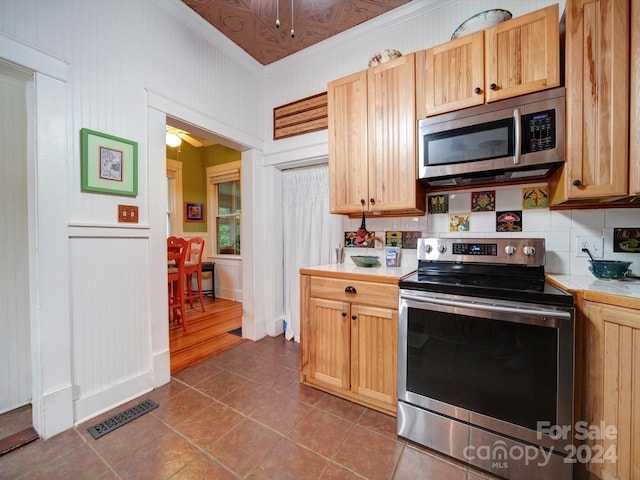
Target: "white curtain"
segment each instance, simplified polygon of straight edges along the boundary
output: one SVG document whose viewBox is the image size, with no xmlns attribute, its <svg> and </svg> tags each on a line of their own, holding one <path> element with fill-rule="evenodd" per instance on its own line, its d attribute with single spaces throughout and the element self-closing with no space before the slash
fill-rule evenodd
<svg viewBox="0 0 640 480">
<path fill-rule="evenodd" d="M 282 176 L 283 199 L 284 261 L 284 311 L 286 324 L 285 337 L 289 340 L 293 337 L 296 342 L 300 342 L 300 300 L 299 285 L 300 279 L 299 268 L 335 262 L 335 248 L 340 240 L 340 231 L 342 227 L 342 216 L 329 214 L 328 165 L 315 166 L 286 170 Z"/>
</svg>

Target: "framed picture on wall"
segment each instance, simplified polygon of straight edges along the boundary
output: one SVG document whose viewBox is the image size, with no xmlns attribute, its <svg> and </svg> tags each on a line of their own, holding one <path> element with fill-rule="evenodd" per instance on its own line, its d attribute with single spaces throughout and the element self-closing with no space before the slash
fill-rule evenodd
<svg viewBox="0 0 640 480">
<path fill-rule="evenodd" d="M 184 217 L 186 222 L 205 222 L 204 204 L 201 203 L 185 202 L 185 215 Z"/>
<path fill-rule="evenodd" d="M 137 196 L 138 190 L 138 173 L 137 164 L 138 146 L 137 142 L 132 141 L 84 128 L 81 131 L 81 185 L 82 191 L 105 193 L 127 196 Z"/>
</svg>

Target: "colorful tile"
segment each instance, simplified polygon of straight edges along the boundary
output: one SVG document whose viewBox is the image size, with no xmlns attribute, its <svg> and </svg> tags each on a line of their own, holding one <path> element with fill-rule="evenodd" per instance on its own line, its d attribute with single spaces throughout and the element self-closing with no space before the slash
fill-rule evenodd
<svg viewBox="0 0 640 480">
<path fill-rule="evenodd" d="M 495 189 L 494 191 L 471 192 L 471 212 L 486 211 L 495 211 L 496 195 Z"/>
<path fill-rule="evenodd" d="M 421 231 L 403 231 L 402 243 L 402 247 L 406 249 L 416 249 L 418 240 L 421 237 L 422 233 Z"/>
<path fill-rule="evenodd" d="M 403 240 L 403 232 L 399 231 L 388 231 L 385 235 L 385 246 L 394 247 L 401 247 Z"/>
<path fill-rule="evenodd" d="M 613 252 L 625 252 L 640 253 L 640 228 L 613 228 Z"/>
<path fill-rule="evenodd" d="M 470 213 L 466 213 L 449 214 L 449 231 L 452 232 L 470 231 Z"/>
<path fill-rule="evenodd" d="M 496 212 L 496 232 L 518 232 L 522 231 L 522 210 L 513 210 L 511 211 L 500 211 Z"/>
<path fill-rule="evenodd" d="M 433 214 L 443 214 L 448 213 L 449 209 L 449 194 L 444 194 L 442 195 L 438 195 L 428 196 L 428 213 Z"/>
<path fill-rule="evenodd" d="M 523 209 L 537 209 L 548 208 L 548 203 L 549 191 L 548 186 L 539 186 L 535 187 L 522 187 L 522 205 Z"/>
<path fill-rule="evenodd" d="M 356 247 L 357 247 L 355 241 L 357 237 L 357 233 L 356 231 L 353 231 L 349 232 L 345 232 L 344 243 L 345 248 Z"/>
</svg>

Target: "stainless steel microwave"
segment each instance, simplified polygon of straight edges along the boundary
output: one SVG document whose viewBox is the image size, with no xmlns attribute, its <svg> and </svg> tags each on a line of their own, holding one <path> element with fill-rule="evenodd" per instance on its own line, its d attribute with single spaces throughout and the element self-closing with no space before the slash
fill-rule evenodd
<svg viewBox="0 0 640 480">
<path fill-rule="evenodd" d="M 565 160 L 565 87 L 553 89 L 473 107 L 420 120 L 418 126 L 419 178 L 422 183 L 429 186 L 451 186 L 544 179 Z"/>
</svg>

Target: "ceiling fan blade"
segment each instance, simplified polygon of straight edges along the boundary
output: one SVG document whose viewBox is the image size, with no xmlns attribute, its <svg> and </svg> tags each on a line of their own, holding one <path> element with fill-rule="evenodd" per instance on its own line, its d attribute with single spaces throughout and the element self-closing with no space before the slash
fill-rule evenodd
<svg viewBox="0 0 640 480">
<path fill-rule="evenodd" d="M 188 143 L 192 146 L 198 148 L 203 146 L 203 144 L 189 135 L 181 132 L 179 132 L 178 135 L 181 139 Z"/>
</svg>

